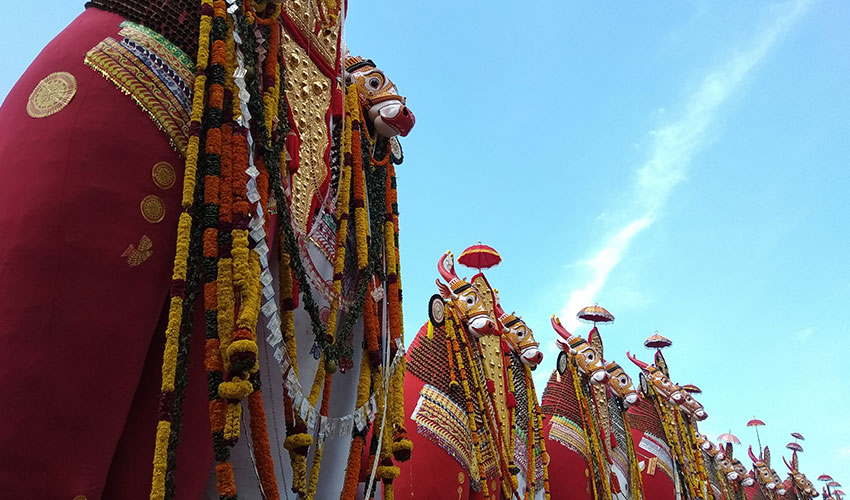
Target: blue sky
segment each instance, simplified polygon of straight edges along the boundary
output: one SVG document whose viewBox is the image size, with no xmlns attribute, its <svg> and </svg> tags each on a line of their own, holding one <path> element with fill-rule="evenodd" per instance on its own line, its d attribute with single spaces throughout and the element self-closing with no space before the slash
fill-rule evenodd
<svg viewBox="0 0 850 500">
<path fill-rule="evenodd" d="M 436 260 L 448 248 L 457 253 L 480 240 L 499 250 L 505 261 L 487 274 L 507 309 L 519 312 L 533 328 L 548 358 L 537 374 L 540 384 L 553 367 L 555 354 L 549 316 L 558 313 L 575 333 L 585 334 L 590 328 L 573 320 L 578 309 L 596 302 L 614 312 L 617 322 L 601 328 L 608 358 L 618 360 L 634 378 L 638 370 L 625 359 L 626 349 L 651 359 L 641 342 L 657 329 L 675 343 L 665 352 L 674 381 L 697 384 L 710 418 L 700 426 L 711 438 L 730 430 L 745 442 L 735 453 L 742 458 L 756 435 L 744 425 L 753 415 L 767 422 L 761 438 L 773 448 L 776 471 L 786 475 L 779 456 L 794 430 L 806 436 L 801 466 L 811 479 L 824 472 L 850 483 L 850 436 L 845 362 L 850 356 L 850 196 L 850 3 L 839 0 L 768 2 L 673 1 L 635 4 L 586 2 L 393 2 L 351 1 L 346 36 L 351 51 L 374 59 L 396 83 L 417 116 L 417 126 L 403 142 L 406 161 L 399 173 L 405 314 L 408 336 L 425 320 L 426 299 L 435 292 Z M 27 3 L 15 2 L 6 9 L 0 43 L 6 61 L 0 79 L 2 97 L 42 47 L 82 9 L 73 2 L 50 0 L 35 17 Z"/>
</svg>

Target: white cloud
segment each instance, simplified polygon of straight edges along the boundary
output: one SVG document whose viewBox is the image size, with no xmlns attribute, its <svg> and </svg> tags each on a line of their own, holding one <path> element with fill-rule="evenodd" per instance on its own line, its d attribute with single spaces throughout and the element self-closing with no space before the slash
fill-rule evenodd
<svg viewBox="0 0 850 500">
<path fill-rule="evenodd" d="M 811 326 L 805 328 L 794 333 L 793 336 L 796 339 L 802 341 L 807 339 L 812 336 L 815 332 L 815 327 Z"/>
<path fill-rule="evenodd" d="M 707 133 L 721 107 L 745 79 L 755 65 L 761 61 L 778 39 L 791 27 L 807 5 L 808 0 L 798 0 L 781 5 L 780 14 L 765 28 L 758 32 L 751 46 L 735 52 L 722 65 L 708 71 L 698 88 L 689 96 L 679 112 L 674 108 L 664 108 L 663 116 L 670 116 L 669 121 L 659 129 L 651 131 L 651 154 L 643 165 L 636 170 L 633 188 L 633 199 L 626 201 L 625 207 L 635 206 L 637 215 L 602 241 L 599 251 L 577 264 L 589 272 L 586 282 L 571 292 L 559 315 L 570 329 L 576 326 L 575 314 L 580 308 L 590 304 L 605 285 L 611 273 L 623 259 L 633 240 L 653 223 L 665 205 L 672 190 L 686 178 L 688 165 L 708 140 Z"/>
</svg>

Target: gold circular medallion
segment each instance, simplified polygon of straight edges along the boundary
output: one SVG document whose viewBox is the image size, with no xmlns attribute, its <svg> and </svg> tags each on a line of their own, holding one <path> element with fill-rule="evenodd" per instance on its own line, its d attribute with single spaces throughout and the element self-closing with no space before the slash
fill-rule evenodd
<svg viewBox="0 0 850 500">
<path fill-rule="evenodd" d="M 168 162 L 160 162 L 155 164 L 152 170 L 152 177 L 155 184 L 162 189 L 169 189 L 174 185 L 176 178 L 174 169 Z"/>
<path fill-rule="evenodd" d="M 38 83 L 30 95 L 27 104 L 27 113 L 34 118 L 43 118 L 54 114 L 61 110 L 70 103 L 76 92 L 77 88 L 76 79 L 72 74 L 65 72 L 56 72 L 47 76 Z"/>
<path fill-rule="evenodd" d="M 152 223 L 159 223 L 165 218 L 165 205 L 163 200 L 159 196 L 153 195 L 147 195 L 141 202 L 140 207 L 142 215 L 147 222 Z"/>
<path fill-rule="evenodd" d="M 462 483 L 461 484 L 465 481 L 465 476 L 463 472 L 459 472 L 457 477 L 458 483 Z"/>
</svg>

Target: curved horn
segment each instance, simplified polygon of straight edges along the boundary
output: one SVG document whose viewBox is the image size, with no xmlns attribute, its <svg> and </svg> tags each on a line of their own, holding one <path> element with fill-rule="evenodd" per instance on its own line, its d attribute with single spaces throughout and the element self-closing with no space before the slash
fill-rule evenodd
<svg viewBox="0 0 850 500">
<path fill-rule="evenodd" d="M 627 357 L 636 365 L 644 371 L 648 371 L 650 365 L 638 359 L 628 351 L 627 352 Z"/>
<path fill-rule="evenodd" d="M 763 455 L 763 459 L 765 463 L 769 468 L 770 465 L 770 453 L 769 449 L 767 445 L 765 445 Z"/>
<path fill-rule="evenodd" d="M 495 315 L 501 322 L 504 318 L 508 316 L 508 315 L 504 310 L 498 300 L 498 295 L 494 294 L 496 298 L 494 305 L 494 311 Z"/>
<path fill-rule="evenodd" d="M 456 273 L 454 267 L 454 260 L 453 255 L 450 251 L 446 251 L 440 258 L 437 265 L 439 273 L 443 279 L 450 284 L 455 281 L 459 281 L 459 278 Z"/>
<path fill-rule="evenodd" d="M 794 472 L 794 468 L 792 468 L 791 464 L 789 464 L 787 460 L 784 456 L 782 457 L 783 461 L 789 470 L 789 471 Z"/>
<path fill-rule="evenodd" d="M 792 452 L 792 462 L 793 470 L 798 471 L 799 471 L 799 465 L 798 458 L 796 450 Z"/>
<path fill-rule="evenodd" d="M 562 338 L 568 342 L 573 337 L 563 326 L 560 322 L 559 318 L 554 315 L 552 315 L 551 319 L 551 323 L 553 328 Z"/>
<path fill-rule="evenodd" d="M 759 462 L 760 460 L 753 454 L 752 447 L 750 444 L 748 447 L 748 453 L 753 463 Z"/>
</svg>

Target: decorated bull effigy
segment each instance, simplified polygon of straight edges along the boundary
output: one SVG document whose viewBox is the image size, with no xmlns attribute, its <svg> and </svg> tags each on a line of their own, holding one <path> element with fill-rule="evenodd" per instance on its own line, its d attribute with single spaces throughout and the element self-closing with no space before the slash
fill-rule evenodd
<svg viewBox="0 0 850 500">
<path fill-rule="evenodd" d="M 396 166 L 404 160 L 398 137 L 408 135 L 416 120 L 394 84 L 371 60 L 350 54 L 343 36 L 348 3 L 337 0 L 91 0 L 83 13 L 42 51 L 0 107 L 1 186 L 0 300 L 0 387 L 4 424 L 0 429 L 0 485 L 3 498 L 62 499 L 395 499 L 812 500 L 819 492 L 800 469 L 800 443 L 790 443 L 789 477 L 783 481 L 772 465 L 769 447 L 750 448 L 751 472 L 736 458 L 731 431 L 712 443 L 697 427 L 707 416 L 694 385 L 675 385 L 660 349 L 671 343 L 657 333 L 643 344 L 656 350 L 653 365 L 626 354 L 640 369 L 638 391 L 621 365 L 606 359 L 598 324 L 614 319 L 606 309 L 591 305 L 577 315 L 595 324 L 585 337 L 572 334 L 553 316 L 560 356 L 539 403 L 531 373 L 544 359 L 528 321 L 504 308 L 483 272 L 501 257 L 480 242 L 463 252 L 457 262 L 480 270 L 472 279 L 459 278 L 451 252 L 438 259 L 437 292 L 428 303 L 428 319 L 406 350 L 403 323 Z M 841 484 L 822 474 L 824 499 L 842 499 Z"/>
<path fill-rule="evenodd" d="M 409 434 L 416 448 L 416 453 L 397 481 L 397 493 L 406 497 L 414 495 L 426 498 L 511 498 L 518 492 L 522 478 L 521 498 L 548 497 L 547 484 L 546 453 L 540 435 L 542 424 L 532 384 L 522 361 L 517 364 L 514 357 L 527 355 L 532 363 L 539 360 L 533 339 L 521 341 L 518 334 L 531 335 L 518 317 L 504 313 L 499 304 L 495 291 L 480 272 L 468 281 L 457 276 L 453 254 L 446 252 L 438 263 L 438 271 L 444 282 L 437 280 L 438 294 L 432 296 L 429 306 L 429 319 L 412 341 L 408 350 L 405 386 L 406 409 L 411 423 Z M 495 338 L 495 347 L 482 345 L 487 336 Z M 524 440 L 523 452 L 517 453 L 516 439 Z"/>
<path fill-rule="evenodd" d="M 550 455 L 553 464 L 571 463 L 570 472 L 559 473 L 551 480 L 553 492 L 557 495 L 575 494 L 582 498 L 643 498 L 635 452 L 631 439 L 629 424 L 623 413 L 636 400 L 636 393 L 630 379 L 616 362 L 605 362 L 601 335 L 595 325 L 588 335 L 588 339 L 569 333 L 557 317 L 553 316 L 551 323 L 559 338 L 557 342 L 562 351 L 559 355 L 557 368 L 550 378 L 543 396 L 543 408 L 548 418 L 548 435 Z"/>
<path fill-rule="evenodd" d="M 3 494 L 14 498 L 353 498 L 361 485 L 392 498 L 392 482 L 413 448 L 403 424 L 404 360 L 395 166 L 403 159 L 396 135 L 407 135 L 415 119 L 393 84 L 372 61 L 348 55 L 342 35 L 346 2 L 222 0 L 93 0 L 86 11 L 48 45 L 13 88 L 0 111 L 5 128 L 0 147 L 4 158 L 3 221 L 8 232 L 0 247 L 4 268 L 2 375 L 9 380 L 27 380 L 27 384 L 5 384 L 0 394 L 9 415 L 0 437 Z"/>
</svg>

